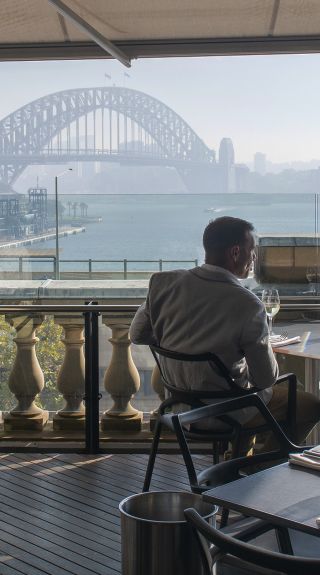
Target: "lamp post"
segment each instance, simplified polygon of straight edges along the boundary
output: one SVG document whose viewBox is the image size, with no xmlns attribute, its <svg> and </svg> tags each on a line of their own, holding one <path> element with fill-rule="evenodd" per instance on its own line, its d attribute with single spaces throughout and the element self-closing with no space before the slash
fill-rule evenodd
<svg viewBox="0 0 320 575">
<path fill-rule="evenodd" d="M 58 199 L 58 178 L 63 175 L 68 171 L 72 171 L 72 168 L 68 168 L 68 169 L 55 176 L 55 208 L 56 226 L 55 239 L 56 247 L 55 245 L 56 258 L 55 279 L 58 280 L 60 279 L 60 270 L 59 247 L 59 222 Z"/>
</svg>

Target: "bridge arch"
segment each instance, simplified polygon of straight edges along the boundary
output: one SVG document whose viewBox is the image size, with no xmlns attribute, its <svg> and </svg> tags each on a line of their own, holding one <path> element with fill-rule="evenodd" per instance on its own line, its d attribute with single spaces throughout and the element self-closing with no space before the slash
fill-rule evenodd
<svg viewBox="0 0 320 575">
<path fill-rule="evenodd" d="M 86 122 L 90 114 L 94 114 L 99 110 L 108 110 L 111 115 L 115 114 L 118 148 L 120 143 L 119 128 L 119 118 L 128 119 L 144 130 L 155 144 L 156 156 L 169 163 L 179 162 L 209 163 L 213 161 L 213 153 L 183 119 L 170 108 L 157 99 L 140 91 L 119 87 L 97 87 L 65 90 L 45 96 L 27 104 L 6 117 L 0 123 L 0 178 L 5 182 L 12 184 L 27 166 L 35 162 L 35 157 L 42 153 L 51 142 L 72 125 L 76 125 L 77 140 L 76 145 L 79 150 L 79 120 L 84 118 Z M 71 141 L 67 142 L 67 148 L 71 150 Z M 109 129 L 112 130 L 112 122 Z"/>
</svg>

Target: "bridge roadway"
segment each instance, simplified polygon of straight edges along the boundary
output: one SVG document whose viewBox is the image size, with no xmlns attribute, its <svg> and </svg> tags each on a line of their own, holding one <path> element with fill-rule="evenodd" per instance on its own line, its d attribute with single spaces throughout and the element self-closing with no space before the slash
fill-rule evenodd
<svg viewBox="0 0 320 575">
<path fill-rule="evenodd" d="M 165 156 L 161 157 L 153 156 L 144 152 L 124 152 L 104 150 L 84 150 L 52 151 L 44 150 L 35 154 L 1 154 L 1 163 L 11 164 L 12 166 L 31 165 L 62 164 L 66 164 L 77 161 L 98 162 L 117 162 L 125 164 L 146 165 L 171 166 L 176 168 L 183 167 L 193 167 L 210 166 L 214 169 L 217 164 L 206 161 L 196 161 L 188 159 L 182 159 Z"/>
</svg>

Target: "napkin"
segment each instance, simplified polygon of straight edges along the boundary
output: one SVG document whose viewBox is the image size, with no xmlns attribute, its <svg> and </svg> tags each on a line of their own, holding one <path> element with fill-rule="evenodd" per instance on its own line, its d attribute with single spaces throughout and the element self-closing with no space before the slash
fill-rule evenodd
<svg viewBox="0 0 320 575">
<path fill-rule="evenodd" d="M 313 456 L 314 457 L 320 458 L 320 445 L 317 445 L 307 450 L 304 450 L 304 454 Z"/>
<path fill-rule="evenodd" d="M 310 456 L 309 458 L 305 451 L 304 453 L 293 453 L 289 454 L 289 463 L 296 465 L 299 465 L 308 468 L 318 470 L 320 471 L 320 458 Z"/>
<path fill-rule="evenodd" d="M 270 342 L 272 347 L 276 347 L 285 346 L 301 342 L 301 337 L 299 336 L 284 339 L 280 339 L 280 336 L 271 336 L 270 338 Z"/>
</svg>

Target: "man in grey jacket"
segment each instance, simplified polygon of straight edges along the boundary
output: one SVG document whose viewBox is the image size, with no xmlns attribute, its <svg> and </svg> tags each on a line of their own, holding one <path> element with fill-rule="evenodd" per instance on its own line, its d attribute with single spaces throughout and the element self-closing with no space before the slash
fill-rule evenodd
<svg viewBox="0 0 320 575">
<path fill-rule="evenodd" d="M 137 312 L 130 329 L 130 337 L 134 344 L 155 344 L 169 350 L 192 354 L 214 352 L 223 362 L 238 385 L 242 387 L 253 385 L 261 390 L 261 396 L 277 420 L 284 420 L 287 406 L 287 390 L 280 386 L 272 387 L 278 378 L 278 366 L 269 341 L 267 321 L 264 307 L 259 298 L 243 286 L 239 280 L 247 277 L 255 259 L 255 238 L 253 225 L 245 220 L 229 217 L 221 217 L 209 223 L 204 232 L 203 241 L 205 252 L 205 264 L 190 270 L 179 270 L 156 273 L 151 277 L 147 299 Z M 162 358 L 162 364 L 166 374 L 179 387 L 198 390 L 223 389 L 227 384 L 214 370 L 211 365 L 204 363 L 184 363 Z M 298 391 L 297 438 L 301 443 L 320 418 L 320 401 L 311 394 Z M 248 428 L 264 423 L 260 416 L 248 407 L 232 415 Z M 217 422 L 207 422 L 206 427 L 217 427 Z M 243 452 L 247 452 L 253 441 L 243 446 Z M 271 436 L 266 448 L 273 448 Z"/>
</svg>

